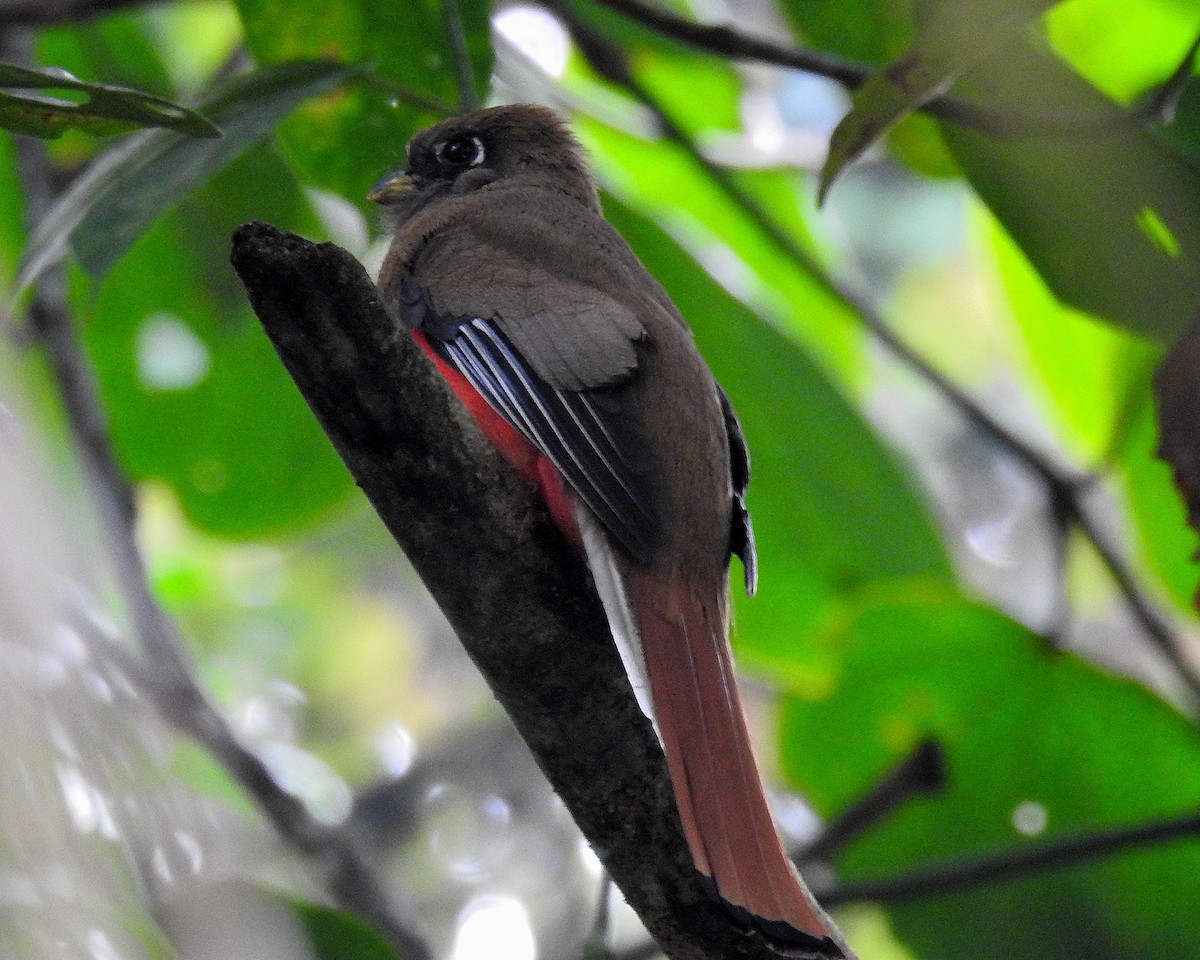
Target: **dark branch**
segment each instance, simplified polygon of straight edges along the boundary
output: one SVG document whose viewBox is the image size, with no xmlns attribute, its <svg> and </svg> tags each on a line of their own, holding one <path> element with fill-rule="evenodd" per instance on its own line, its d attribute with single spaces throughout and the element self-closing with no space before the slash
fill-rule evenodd
<svg viewBox="0 0 1200 960">
<path fill-rule="evenodd" d="M 945 756 L 940 743 L 931 739 L 923 742 L 894 769 L 887 774 L 856 802 L 835 819 L 829 822 L 819 836 L 809 845 L 794 852 L 793 856 L 798 865 L 820 860 L 829 860 L 856 839 L 883 821 L 915 796 L 934 794 L 944 789 L 946 784 Z"/>
<path fill-rule="evenodd" d="M 441 0 L 443 15 L 459 96 L 459 108 L 461 112 L 470 112 L 477 108 L 478 104 L 472 67 L 468 51 L 464 24 L 458 0 Z"/>
<path fill-rule="evenodd" d="M 993 856 L 958 860 L 929 866 L 903 876 L 847 884 L 820 894 L 823 902 L 830 906 L 862 901 L 871 901 L 889 904 L 918 898 L 962 893 L 982 886 L 1014 880 L 1044 871 L 1078 865 L 1087 861 L 1118 855 L 1140 846 L 1182 839 L 1196 839 L 1200 831 L 1200 814 L 1190 813 L 1182 816 L 1132 827 L 1102 831 L 1035 844 Z"/>
<path fill-rule="evenodd" d="M 416 344 L 399 332 L 363 269 L 349 254 L 330 244 L 314 244 L 263 224 L 249 224 L 235 233 L 233 259 L 259 317 L 296 383 L 356 479 L 454 627 L 460 639 L 624 895 L 668 954 L 680 960 L 777 957 L 758 936 L 743 931 L 704 891 L 684 840 L 661 751 L 633 695 L 581 557 L 562 537 L 532 489 L 502 461 Z"/>
</svg>

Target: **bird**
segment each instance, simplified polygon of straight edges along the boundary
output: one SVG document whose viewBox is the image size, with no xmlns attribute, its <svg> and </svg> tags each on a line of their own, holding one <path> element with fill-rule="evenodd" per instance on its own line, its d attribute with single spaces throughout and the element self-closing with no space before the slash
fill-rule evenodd
<svg viewBox="0 0 1200 960">
<path fill-rule="evenodd" d="M 662 745 L 689 852 L 707 890 L 742 924 L 793 957 L 853 960 L 845 941 L 792 867 L 768 808 L 736 686 L 730 640 L 730 557 L 740 557 L 748 594 L 757 588 L 757 560 L 746 498 L 750 461 L 743 432 L 731 404 L 698 351 L 690 329 L 668 295 L 604 215 L 581 146 L 559 114 L 543 106 L 514 103 L 451 117 L 412 136 L 403 166 L 382 178 L 370 192 L 393 236 L 378 276 L 380 294 L 509 463 L 536 487 L 561 532 L 583 552 L 632 686 Z"/>
</svg>

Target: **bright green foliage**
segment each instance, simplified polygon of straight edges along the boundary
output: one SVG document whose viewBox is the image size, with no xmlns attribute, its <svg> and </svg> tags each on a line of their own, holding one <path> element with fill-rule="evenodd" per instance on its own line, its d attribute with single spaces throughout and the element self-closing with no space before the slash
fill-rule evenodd
<svg viewBox="0 0 1200 960">
<path fill-rule="evenodd" d="M 1003 852 L 1036 841 L 1186 814 L 1200 792 L 1200 741 L 1188 720 L 1137 685 L 1111 677 L 1073 655 L 1053 650 L 1045 642 L 991 611 L 933 591 L 913 590 L 871 594 L 825 637 L 844 652 L 844 672 L 830 696 L 787 698 L 781 718 L 785 768 L 825 814 L 837 814 L 926 737 L 936 738 L 947 753 L 949 787 L 936 797 L 914 800 L 848 850 L 838 863 L 845 880 L 873 879 L 952 858 Z M 1162 890 L 1188 890 L 1200 865 L 1200 852 L 1193 844 L 1176 844 L 949 896 L 928 895 L 889 910 L 897 931 L 920 957 L 1009 959 L 1088 956 L 1092 960 L 1138 956 L 1191 956 L 1200 948 L 1200 924 L 1185 898 L 1162 896 Z"/>
</svg>

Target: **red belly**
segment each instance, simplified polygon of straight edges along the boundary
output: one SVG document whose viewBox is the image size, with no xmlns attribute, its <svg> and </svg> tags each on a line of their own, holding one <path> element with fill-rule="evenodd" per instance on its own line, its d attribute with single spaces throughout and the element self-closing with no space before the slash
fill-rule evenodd
<svg viewBox="0 0 1200 960">
<path fill-rule="evenodd" d="M 495 410 L 473 386 L 469 380 L 437 354 L 421 331 L 414 331 L 411 336 L 432 360 L 441 374 L 468 409 L 486 436 L 513 467 L 537 486 L 556 524 L 571 541 L 582 548 L 582 539 L 575 516 L 574 505 L 561 474 L 551 461 L 500 415 Z"/>
</svg>

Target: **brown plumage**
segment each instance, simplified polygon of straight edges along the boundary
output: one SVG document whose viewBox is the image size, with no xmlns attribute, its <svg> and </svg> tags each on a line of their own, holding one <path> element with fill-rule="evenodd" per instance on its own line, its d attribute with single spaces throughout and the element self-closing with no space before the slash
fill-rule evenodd
<svg viewBox="0 0 1200 960">
<path fill-rule="evenodd" d="M 753 540 L 743 498 L 749 466 L 738 423 L 667 294 L 601 214 L 596 192 L 576 142 L 556 115 L 540 107 L 511 105 L 454 118 L 414 136 L 405 168 L 378 184 L 371 196 L 387 209 L 396 235 L 379 277 L 382 291 L 506 457 L 537 484 L 563 531 L 584 549 L 639 700 L 654 721 L 665 750 L 684 829 L 697 868 L 738 918 L 796 957 L 845 958 L 850 952 L 790 866 L 770 817 L 738 700 L 729 645 L 728 573 L 731 551 L 742 556 L 751 590 L 754 582 Z"/>
</svg>

